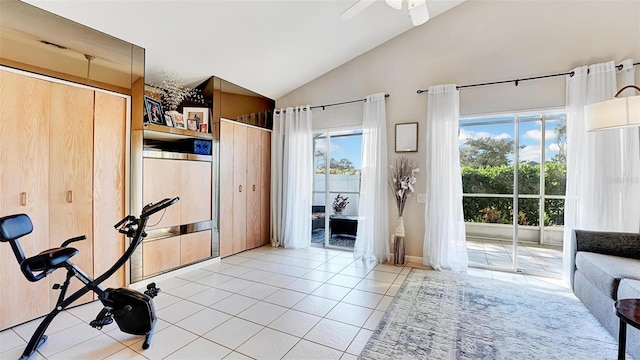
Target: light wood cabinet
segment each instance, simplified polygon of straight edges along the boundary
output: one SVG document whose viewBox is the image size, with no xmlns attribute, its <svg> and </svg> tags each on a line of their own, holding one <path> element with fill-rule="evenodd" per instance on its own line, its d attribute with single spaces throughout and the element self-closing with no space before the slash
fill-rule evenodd
<svg viewBox="0 0 640 360">
<path fill-rule="evenodd" d="M 211 256 L 211 236 L 212 238 L 211 230 L 196 232 L 182 235 L 180 241 L 180 264 L 185 265 Z"/>
<path fill-rule="evenodd" d="M 32 233 L 20 240 L 25 254 L 36 254 L 49 247 L 49 187 L 45 185 L 49 182 L 49 138 L 50 90 L 51 86 L 49 82 L 4 71 L 0 71 L 0 147 L 0 216 L 22 213 L 27 213 L 35 225 Z M 0 283 L 3 289 L 0 293 L 0 330 L 29 320 L 50 311 L 48 299 L 51 290 L 47 280 L 31 283 L 22 275 L 20 268 L 8 243 L 0 243 Z"/>
<path fill-rule="evenodd" d="M 0 70 L 0 132 L 0 216 L 22 213 L 28 214 L 34 225 L 34 232 L 20 241 L 27 258 L 49 248 L 57 247 L 68 238 L 86 234 L 87 239 L 70 245 L 80 251 L 71 260 L 90 276 L 100 274 L 114 263 L 124 250 L 124 240 L 111 226 L 124 215 L 125 207 L 126 98 L 119 96 L 55 81 L 34 78 L 25 74 Z M 0 291 L 0 330 L 49 313 L 60 293 L 51 289 L 52 284 L 64 282 L 65 271 L 57 270 L 44 280 L 31 283 L 24 278 L 8 244 L 0 244 L 0 284 L 11 291 Z M 124 268 L 103 286 L 124 286 Z M 68 295 L 83 285 L 74 278 L 68 290 Z M 74 305 L 92 300 L 94 295 L 88 294 L 76 301 Z"/>
<path fill-rule="evenodd" d="M 86 235 L 87 239 L 70 245 L 80 251 L 73 258 L 73 262 L 90 276 L 93 276 L 93 215 L 92 210 L 93 202 L 93 129 L 94 91 L 89 89 L 54 83 L 51 87 L 50 154 L 50 173 L 49 178 L 50 198 L 49 202 L 50 230 L 50 248 L 58 247 L 64 240 L 81 235 Z M 51 285 L 65 282 L 66 271 L 56 271 L 47 277 Z M 85 285 L 74 277 L 68 290 L 69 295 Z M 79 304 L 93 300 L 93 293 L 88 293 L 73 304 Z M 59 295 L 59 291 L 51 291 L 50 296 L 50 303 L 55 303 Z"/>
<path fill-rule="evenodd" d="M 146 277 L 173 269 L 177 267 L 212 257 L 212 233 L 210 229 L 193 232 L 187 232 L 195 225 L 211 221 L 212 213 L 212 163 L 208 161 L 185 160 L 147 157 L 143 160 L 143 203 L 145 204 L 169 197 L 179 197 L 180 201 L 166 209 L 166 213 L 161 212 L 152 216 L 149 221 L 149 238 L 143 243 L 142 268 L 142 276 Z M 155 239 L 155 235 L 166 238 Z M 168 250 L 172 253 L 163 253 Z"/>
<path fill-rule="evenodd" d="M 270 132 L 265 130 L 235 122 L 224 120 L 220 122 L 220 246 L 222 257 L 230 255 L 268 243 L 269 229 Z"/>
</svg>

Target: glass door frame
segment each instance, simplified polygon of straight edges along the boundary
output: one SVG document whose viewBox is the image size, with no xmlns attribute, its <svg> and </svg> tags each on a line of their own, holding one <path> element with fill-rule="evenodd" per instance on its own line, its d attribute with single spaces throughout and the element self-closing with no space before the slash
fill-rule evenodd
<svg viewBox="0 0 640 360">
<path fill-rule="evenodd" d="M 362 126 L 348 126 L 350 127 L 345 127 L 325 129 L 315 129 L 312 131 L 314 144 L 313 145 L 313 151 L 315 155 L 316 149 L 315 142 L 319 135 L 324 135 L 327 146 L 325 153 L 325 186 L 324 191 L 316 191 L 314 186 L 312 190 L 312 194 L 323 193 L 325 202 L 324 233 L 325 237 L 324 242 L 324 248 L 329 249 L 352 251 L 355 249 L 354 248 L 332 245 L 330 243 L 330 217 L 333 211 L 330 207 L 332 203 L 331 194 L 336 192 L 332 192 L 329 185 L 329 178 L 331 166 L 330 162 L 331 156 L 331 149 L 330 142 L 332 137 L 331 133 L 336 133 L 348 131 L 362 131 Z M 357 192 L 349 191 L 340 191 L 339 194 L 352 194 L 360 196 L 361 182 L 360 182 Z M 344 135 L 336 135 L 340 137 L 354 135 L 356 134 L 346 134 Z M 314 183 L 315 181 L 315 165 L 314 167 Z"/>
<path fill-rule="evenodd" d="M 566 108 L 551 108 L 528 111 L 515 111 L 511 112 L 477 116 L 471 115 L 459 118 L 460 120 L 483 119 L 488 119 L 498 117 L 512 117 L 514 146 L 513 159 L 513 194 L 463 193 L 463 197 L 481 197 L 512 198 L 513 215 L 511 224 L 513 228 L 511 247 L 512 245 L 511 253 L 512 259 L 511 268 L 507 268 L 493 265 L 477 264 L 473 263 L 473 267 L 491 270 L 495 270 L 506 271 L 516 273 L 527 273 L 535 275 L 550 276 L 547 272 L 543 274 L 533 270 L 525 270 L 518 267 L 518 252 L 519 248 L 518 243 L 520 225 L 518 219 L 520 199 L 538 199 L 539 217 L 539 243 L 543 245 L 545 224 L 544 219 L 544 213 L 546 206 L 545 200 L 552 199 L 565 199 L 565 195 L 547 195 L 545 189 L 545 185 L 546 141 L 546 116 L 561 113 L 566 113 Z M 538 194 L 520 194 L 519 184 L 520 130 L 521 117 L 531 116 L 532 115 L 541 115 L 540 120 L 531 120 L 523 122 L 534 122 L 539 121 L 541 125 L 540 152 L 540 164 L 539 189 Z M 503 120 L 489 121 L 482 121 L 482 125 L 503 124 L 507 124 L 510 122 Z M 466 127 L 470 127 L 474 125 L 467 125 Z"/>
</svg>

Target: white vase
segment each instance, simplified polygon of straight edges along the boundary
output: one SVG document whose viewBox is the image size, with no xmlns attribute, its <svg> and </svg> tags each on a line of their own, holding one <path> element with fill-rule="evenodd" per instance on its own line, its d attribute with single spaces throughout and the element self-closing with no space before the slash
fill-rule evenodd
<svg viewBox="0 0 640 360">
<path fill-rule="evenodd" d="M 397 217 L 397 221 L 395 231 L 395 235 L 404 237 L 405 235 L 405 230 L 402 216 Z"/>
</svg>

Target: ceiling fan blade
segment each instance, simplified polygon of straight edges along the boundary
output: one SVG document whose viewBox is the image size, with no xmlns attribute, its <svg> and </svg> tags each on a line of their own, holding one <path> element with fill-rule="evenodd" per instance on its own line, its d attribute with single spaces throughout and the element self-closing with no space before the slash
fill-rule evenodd
<svg viewBox="0 0 640 360">
<path fill-rule="evenodd" d="M 347 20 L 351 19 L 357 15 L 362 11 L 371 5 L 376 1 L 374 0 L 358 0 L 354 5 L 350 7 L 346 10 L 340 15 L 342 19 Z"/>
</svg>

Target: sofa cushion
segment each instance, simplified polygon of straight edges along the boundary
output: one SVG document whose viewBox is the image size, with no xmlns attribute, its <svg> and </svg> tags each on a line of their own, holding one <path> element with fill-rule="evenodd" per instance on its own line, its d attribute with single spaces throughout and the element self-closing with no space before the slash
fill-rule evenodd
<svg viewBox="0 0 640 360">
<path fill-rule="evenodd" d="M 640 280 L 628 279 L 622 279 L 620 282 L 618 292 L 618 299 L 630 299 L 628 298 L 635 299 L 640 298 Z"/>
<path fill-rule="evenodd" d="M 577 252 L 583 251 L 625 257 L 629 258 L 640 259 L 640 234 L 636 233 L 607 232 L 598 231 L 574 230 L 577 243 Z"/>
<path fill-rule="evenodd" d="M 576 254 L 576 267 L 584 276 L 588 281 L 592 283 L 604 294 L 616 301 L 620 280 L 626 278 L 640 280 L 640 260 L 588 252 L 580 251 Z"/>
</svg>

